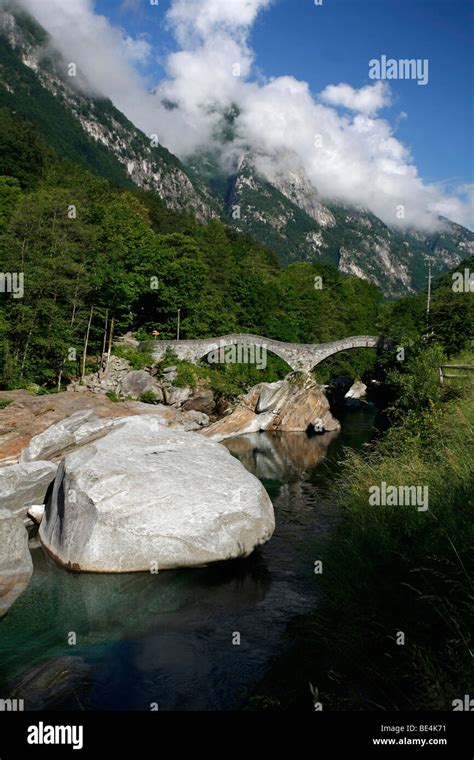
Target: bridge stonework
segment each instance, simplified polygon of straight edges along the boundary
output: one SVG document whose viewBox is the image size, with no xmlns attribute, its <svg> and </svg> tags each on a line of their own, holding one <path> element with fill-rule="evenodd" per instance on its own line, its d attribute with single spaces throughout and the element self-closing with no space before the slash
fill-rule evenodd
<svg viewBox="0 0 474 760">
<path fill-rule="evenodd" d="M 161 361 L 167 349 L 172 349 L 179 359 L 197 363 L 219 348 L 233 345 L 252 346 L 259 346 L 278 356 L 288 364 L 292 370 L 300 370 L 308 372 L 329 357 L 339 352 L 357 348 L 375 348 L 382 347 L 383 343 L 381 337 L 369 336 L 355 336 L 328 343 L 316 344 L 297 344 L 278 341 L 251 334 L 234 334 L 211 339 L 187 340 L 155 341 L 147 345 L 150 349 L 155 362 Z"/>
</svg>

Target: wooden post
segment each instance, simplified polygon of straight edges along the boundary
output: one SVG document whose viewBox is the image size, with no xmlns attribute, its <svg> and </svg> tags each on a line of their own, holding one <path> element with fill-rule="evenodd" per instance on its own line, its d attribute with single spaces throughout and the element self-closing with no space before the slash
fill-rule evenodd
<svg viewBox="0 0 474 760">
<path fill-rule="evenodd" d="M 87 353 L 91 324 L 93 316 L 94 306 L 93 304 L 91 307 L 88 323 L 85 339 L 83 357 L 82 366 L 81 381 L 83 381 L 85 376 L 85 370 Z"/>
</svg>

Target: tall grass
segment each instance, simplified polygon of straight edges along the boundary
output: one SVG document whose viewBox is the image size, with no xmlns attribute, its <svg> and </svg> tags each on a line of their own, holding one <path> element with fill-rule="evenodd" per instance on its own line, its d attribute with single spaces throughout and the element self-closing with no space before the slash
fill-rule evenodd
<svg viewBox="0 0 474 760">
<path fill-rule="evenodd" d="M 320 547 L 325 569 L 321 577 L 324 600 L 321 610 L 313 618 L 311 632 L 315 662 L 321 663 L 321 646 L 324 650 L 327 667 L 312 674 L 328 704 L 335 708 L 452 710 L 452 701 L 474 692 L 474 572 L 473 465 L 474 385 L 466 380 L 446 390 L 444 398 L 429 411 L 414 418 L 408 414 L 369 455 L 349 454 L 332 495 L 343 517 L 336 534 Z M 398 486 L 429 486 L 429 510 L 421 513 L 416 506 L 370 506 L 369 487 L 383 483 Z M 328 671 L 338 675 L 329 679 Z"/>
</svg>

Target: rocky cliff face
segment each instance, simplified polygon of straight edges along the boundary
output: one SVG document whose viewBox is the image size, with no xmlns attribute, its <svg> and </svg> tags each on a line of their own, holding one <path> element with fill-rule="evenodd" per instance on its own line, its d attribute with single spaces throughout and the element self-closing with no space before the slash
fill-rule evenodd
<svg viewBox="0 0 474 760">
<path fill-rule="evenodd" d="M 405 233 L 389 227 L 367 209 L 349 207 L 332 202 L 323 201 L 307 176 L 297 157 L 289 151 L 283 156 L 273 157 L 248 153 L 240 156 L 235 163 L 234 171 L 227 175 L 223 174 L 218 156 L 194 156 L 190 162 L 192 174 L 216 196 L 220 194 L 220 205 L 229 222 L 242 232 L 246 232 L 275 250 L 284 265 L 297 261 L 312 261 L 332 264 L 344 273 L 364 278 L 376 284 L 388 297 L 396 297 L 414 292 L 424 287 L 427 273 L 426 256 L 433 257 L 433 272 L 438 275 L 458 265 L 461 260 L 471 255 L 474 244 L 474 234 L 459 225 L 443 220 L 444 229 L 432 236 L 413 230 Z"/>
<path fill-rule="evenodd" d="M 389 297 L 396 297 L 414 292 L 424 287 L 426 280 L 426 257 L 433 257 L 433 272 L 438 275 L 458 265 L 461 260 L 472 254 L 474 234 L 459 225 L 443 220 L 444 230 L 431 236 L 417 231 L 402 232 L 389 227 L 369 211 L 322 201 L 301 166 L 295 161 L 292 168 L 287 156 L 283 162 L 289 168 L 285 171 L 275 170 L 276 163 L 261 157 L 246 156 L 241 158 L 235 175 L 232 179 L 227 211 L 235 226 L 274 248 L 285 265 L 294 261 L 319 261 L 337 266 L 340 272 L 364 278 L 374 283 Z M 235 218 L 235 207 L 240 215 Z"/>
<path fill-rule="evenodd" d="M 68 64 L 57 54 L 50 56 L 47 34 L 32 21 L 7 10 L 0 11 L 0 43 L 3 49 L 0 64 L 1 81 L 0 92 L 0 105 L 6 105 L 30 120 L 35 120 L 35 109 L 23 102 L 27 99 L 34 99 L 47 109 L 50 102 L 45 93 L 54 96 L 56 109 L 65 120 L 72 115 L 86 138 L 80 157 L 99 173 L 105 169 L 100 159 L 105 156 L 118 162 L 125 178 L 140 187 L 155 191 L 170 208 L 179 211 L 192 210 L 199 220 L 204 221 L 215 215 L 199 189 L 195 187 L 178 159 L 157 143 L 154 136 L 147 136 L 138 129 L 108 100 L 89 97 L 83 94 L 80 77 L 68 76 Z M 61 155 L 67 153 L 74 136 L 66 127 L 62 133 L 62 144 L 49 133 L 45 136 Z M 91 144 L 103 150 L 98 152 L 91 149 Z M 41 130 L 43 126 L 41 118 L 38 125 Z M 58 118 L 57 113 L 49 116 Z"/>
</svg>

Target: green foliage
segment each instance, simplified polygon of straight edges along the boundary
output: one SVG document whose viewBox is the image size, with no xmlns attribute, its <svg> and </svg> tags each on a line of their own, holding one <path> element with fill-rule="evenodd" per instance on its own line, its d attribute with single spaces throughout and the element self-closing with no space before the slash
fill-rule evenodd
<svg viewBox="0 0 474 760">
<path fill-rule="evenodd" d="M 0 233 L 5 231 L 15 208 L 20 199 L 21 194 L 20 183 L 15 177 L 0 176 Z"/>
<path fill-rule="evenodd" d="M 113 350 L 114 355 L 125 360 L 129 363 L 133 370 L 142 370 L 153 365 L 154 361 L 151 354 L 149 352 L 132 347 L 124 346 L 115 346 Z"/>
<path fill-rule="evenodd" d="M 198 379 L 201 373 L 196 365 L 183 361 L 177 363 L 177 376 L 173 382 L 174 386 L 179 388 L 188 387 L 195 388 L 197 385 Z"/>
<path fill-rule="evenodd" d="M 472 660 L 474 624 L 472 602 L 474 528 L 471 520 L 473 477 L 470 443 L 474 421 L 474 388 L 467 383 L 462 398 L 438 403 L 427 416 L 430 424 L 413 427 L 413 418 L 405 418 L 369 456 L 350 454 L 330 497 L 343 513 L 344 519 L 334 538 L 319 548 L 325 570 L 321 580 L 325 598 L 314 623 L 317 637 L 330 640 L 334 670 L 345 675 L 339 681 L 363 684 L 364 696 L 353 694 L 352 709 L 359 709 L 364 698 L 386 709 L 450 710 L 452 700 L 474 688 L 474 670 Z M 425 513 L 412 506 L 371 506 L 368 499 L 369 487 L 382 482 L 395 485 L 427 485 L 429 493 L 429 510 Z M 340 703 L 342 691 L 319 674 L 318 682 L 323 681 L 326 700 L 334 710 Z M 419 380 L 429 360 L 428 351 L 411 364 Z M 402 628 L 409 639 L 405 646 L 396 646 L 396 633 Z"/>
<path fill-rule="evenodd" d="M 429 322 L 426 316 L 426 308 L 427 294 L 423 293 L 403 298 L 396 302 L 387 305 L 380 313 L 380 330 L 402 346 L 406 346 L 418 340 L 425 334 L 442 345 L 448 356 L 458 353 L 465 348 L 470 346 L 474 331 L 474 300 L 471 292 L 456 292 L 453 288 L 453 278 L 456 272 L 464 273 L 465 269 L 474 271 L 474 257 L 465 260 L 451 272 L 443 276 L 434 284 L 431 301 Z"/>
<path fill-rule="evenodd" d="M 5 127 L 9 142 L 9 176 L 0 179 L 0 242 L 5 271 L 25 273 L 25 297 L 16 300 L 6 293 L 0 304 L 1 386 L 10 388 L 32 380 L 48 387 L 80 376 L 87 333 L 87 372 L 90 356 L 100 357 L 115 335 L 132 329 L 148 339 L 156 329 L 161 339 L 175 339 L 179 312 L 182 338 L 214 337 L 232 332 L 253 333 L 277 339 L 304 343 L 333 340 L 355 333 L 373 333 L 383 301 L 376 287 L 352 277 L 345 277 L 327 265 L 296 264 L 282 271 L 272 251 L 216 221 L 201 226 L 188 216 L 169 211 L 152 193 L 119 190 L 77 166 L 59 161 L 36 136 L 35 151 L 48 160 L 32 167 L 32 181 L 24 181 L 23 142 L 31 131 L 29 126 L 6 118 Z M 215 383 L 234 392 L 262 379 L 253 367 L 216 369 Z M 147 365 L 151 358 L 136 352 L 121 353 L 137 370 Z M 182 368 L 178 383 L 192 381 L 192 371 Z M 370 361 L 352 365 L 358 375 L 375 360 L 373 354 Z M 314 289 L 315 276 L 323 277 L 323 290 Z M 281 367 L 270 376 L 281 377 Z"/>
<path fill-rule="evenodd" d="M 44 175 L 48 161 L 52 158 L 52 153 L 40 139 L 36 130 L 32 124 L 14 119 L 6 108 L 0 108 L 0 175 L 7 177 L 14 177 L 22 188 L 30 188 L 36 185 Z"/>
<path fill-rule="evenodd" d="M 418 415 L 430 410 L 440 398 L 441 394 L 439 379 L 439 367 L 445 360 L 445 356 L 440 345 L 436 344 L 431 346 L 420 348 L 404 362 L 399 363 L 399 368 L 389 371 L 388 380 L 395 389 L 397 399 L 396 410 L 397 414 L 402 417 L 407 414 Z"/>
<path fill-rule="evenodd" d="M 13 403 L 13 400 L 9 399 L 4 399 L 6 400 L 0 400 L 0 410 L 5 409 L 9 404 Z"/>
<path fill-rule="evenodd" d="M 110 391 L 106 393 L 106 397 L 111 401 L 115 403 L 120 403 L 123 399 L 114 392 Z"/>
<path fill-rule="evenodd" d="M 139 400 L 140 402 L 150 404 L 154 404 L 152 405 L 159 403 L 159 402 L 156 396 L 153 392 L 154 391 L 146 391 L 140 395 Z"/>
</svg>

